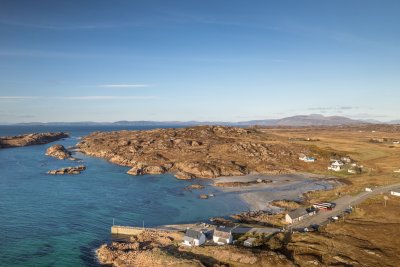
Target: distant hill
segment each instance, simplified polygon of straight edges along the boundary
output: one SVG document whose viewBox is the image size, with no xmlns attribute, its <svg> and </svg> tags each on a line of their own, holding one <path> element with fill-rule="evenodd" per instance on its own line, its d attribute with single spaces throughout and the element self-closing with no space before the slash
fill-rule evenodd
<svg viewBox="0 0 400 267">
<path fill-rule="evenodd" d="M 357 124 L 376 123 L 384 123 L 377 121 L 368 121 L 354 120 L 346 117 L 338 116 L 325 116 L 318 114 L 313 114 L 309 115 L 300 115 L 276 119 L 256 120 L 236 122 L 196 121 L 128 121 L 104 122 L 57 122 L 41 123 L 37 122 L 33 123 L 19 123 L 15 125 L 65 125 L 88 126 L 98 125 L 123 126 L 180 126 L 213 125 L 245 126 L 252 126 L 256 125 L 263 126 L 324 126 L 347 125 Z M 400 124 L 400 121 L 393 121 L 389 124 Z"/>
<path fill-rule="evenodd" d="M 325 126 L 344 125 L 359 124 L 363 124 L 366 122 L 351 119 L 346 117 L 338 116 L 325 116 L 317 114 L 310 115 L 301 115 L 289 117 L 277 120 L 275 125 L 282 126 Z"/>
</svg>

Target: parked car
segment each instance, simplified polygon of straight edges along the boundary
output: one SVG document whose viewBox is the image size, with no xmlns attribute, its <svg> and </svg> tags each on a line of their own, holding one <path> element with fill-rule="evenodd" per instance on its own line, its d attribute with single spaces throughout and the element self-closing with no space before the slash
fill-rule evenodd
<svg viewBox="0 0 400 267">
<path fill-rule="evenodd" d="M 339 217 L 337 216 L 333 216 L 328 219 L 331 219 L 329 220 L 333 222 L 339 220 Z"/>
</svg>

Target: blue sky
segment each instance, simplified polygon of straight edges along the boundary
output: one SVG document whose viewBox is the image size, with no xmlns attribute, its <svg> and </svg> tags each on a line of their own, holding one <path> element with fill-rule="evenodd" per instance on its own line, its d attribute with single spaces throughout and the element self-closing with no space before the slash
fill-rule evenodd
<svg viewBox="0 0 400 267">
<path fill-rule="evenodd" d="M 171 120 L 196 120 L 235 121 L 284 117 L 292 115 L 317 113 L 348 116 L 354 118 L 388 120 L 400 118 L 400 5 L 399 1 L 340 0 L 332 1 L 248 1 L 226 0 L 198 1 L 192 0 L 170 1 L 39 1 L 0 0 L 0 122 L 62 121 Z"/>
</svg>

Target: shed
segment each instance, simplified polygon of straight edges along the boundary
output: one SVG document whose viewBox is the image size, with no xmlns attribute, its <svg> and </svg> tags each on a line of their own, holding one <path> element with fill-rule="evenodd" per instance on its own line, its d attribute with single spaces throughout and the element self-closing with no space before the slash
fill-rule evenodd
<svg viewBox="0 0 400 267">
<path fill-rule="evenodd" d="M 285 219 L 286 222 L 292 224 L 300 221 L 310 216 L 312 216 L 316 214 L 316 210 L 311 210 L 307 211 L 307 210 L 303 208 L 299 208 L 286 214 Z"/>
<path fill-rule="evenodd" d="M 393 190 L 389 193 L 394 196 L 399 196 L 400 198 L 400 188 L 398 188 Z"/>
</svg>

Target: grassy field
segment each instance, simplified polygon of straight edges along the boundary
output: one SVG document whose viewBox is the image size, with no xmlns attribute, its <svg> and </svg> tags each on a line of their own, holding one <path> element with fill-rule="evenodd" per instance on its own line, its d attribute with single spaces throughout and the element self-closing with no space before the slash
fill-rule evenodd
<svg viewBox="0 0 400 267">
<path fill-rule="evenodd" d="M 400 258 L 400 237 L 399 233 L 400 225 L 400 197 L 390 196 L 385 208 L 384 203 L 383 196 L 379 196 L 368 200 L 357 207 L 355 212 L 338 222 L 327 225 L 321 232 L 309 233 L 297 233 L 293 234 L 287 248 L 293 258 L 295 263 L 301 266 L 329 265 L 342 266 L 399 266 Z"/>
<path fill-rule="evenodd" d="M 332 152 L 336 151 L 338 155 L 348 155 L 360 165 L 364 166 L 362 174 L 350 174 L 345 171 L 339 172 L 333 172 L 326 169 L 329 163 L 324 161 L 315 164 L 314 170 L 309 170 L 311 172 L 339 178 L 345 185 L 329 192 L 313 192 L 306 195 L 310 201 L 323 200 L 332 200 L 343 194 L 353 194 L 362 190 L 366 187 L 378 186 L 396 183 L 400 183 L 400 174 L 392 172 L 400 167 L 400 146 L 389 142 L 385 143 L 373 143 L 369 141 L 372 139 L 382 139 L 384 138 L 396 140 L 400 140 L 400 133 L 395 126 L 374 126 L 321 127 L 289 128 L 273 128 L 263 129 L 263 131 L 276 135 L 281 142 L 291 142 L 309 146 L 319 150 Z M 310 138 L 319 141 L 289 141 L 289 138 L 305 139 Z M 321 171 L 320 164 L 326 164 L 325 171 Z M 313 162 L 309 166 L 313 167 Z"/>
</svg>

